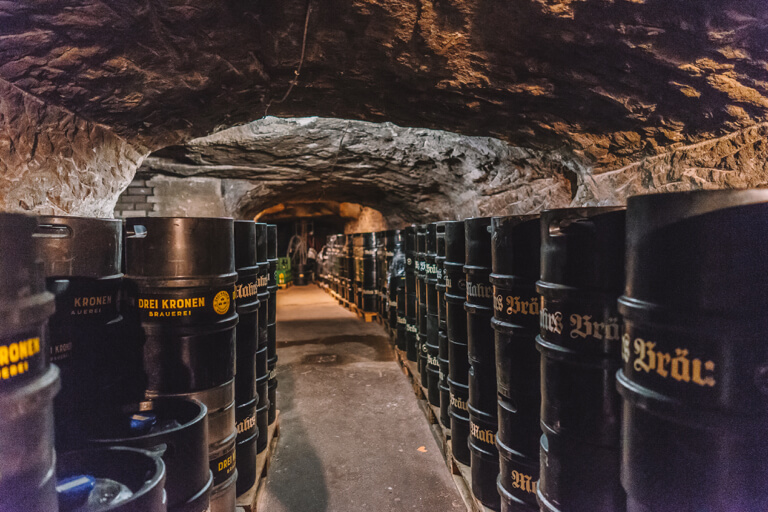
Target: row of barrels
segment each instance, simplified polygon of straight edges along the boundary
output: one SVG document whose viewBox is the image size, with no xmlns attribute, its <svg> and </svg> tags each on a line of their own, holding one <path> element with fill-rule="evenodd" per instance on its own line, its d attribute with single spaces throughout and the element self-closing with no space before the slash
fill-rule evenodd
<svg viewBox="0 0 768 512">
<path fill-rule="evenodd" d="M 442 424 L 451 430 L 453 459 L 471 466 L 473 494 L 487 507 L 501 511 L 630 512 L 767 511 L 768 443 L 762 435 L 768 425 L 768 325 L 764 312 L 768 306 L 768 190 L 717 190 L 630 196 L 627 207 L 591 207 L 550 210 L 534 215 L 475 218 L 407 227 L 397 232 L 393 265 L 397 318 L 394 342 L 417 367 L 431 405 L 440 406 Z"/>
<path fill-rule="evenodd" d="M 234 512 L 236 497 L 255 485 L 257 454 L 267 449 L 268 425 L 275 421 L 276 307 L 277 230 L 274 225 L 221 218 L 155 218 L 120 220 L 0 214 L 0 308 L 3 312 L 0 333 L 0 512 L 117 510 L 121 511 Z"/>
</svg>

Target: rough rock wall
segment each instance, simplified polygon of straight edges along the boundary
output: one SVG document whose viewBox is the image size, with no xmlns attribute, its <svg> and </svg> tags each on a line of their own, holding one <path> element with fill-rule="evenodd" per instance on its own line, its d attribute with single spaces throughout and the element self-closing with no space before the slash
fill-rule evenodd
<svg viewBox="0 0 768 512">
<path fill-rule="evenodd" d="M 111 217 L 118 195 L 128 185 L 146 153 L 136 148 L 103 127 L 27 94 L 0 79 L 0 210 L 41 214 L 58 214 L 82 216 Z"/>
<path fill-rule="evenodd" d="M 267 118 L 261 121 L 225 130 L 182 146 L 167 148 L 146 159 L 141 171 L 178 177 L 221 177 L 228 210 L 238 217 L 247 218 L 279 203 L 294 201 L 328 200 L 358 203 L 378 210 L 395 225 L 421 219 L 458 218 L 499 213 L 519 213 L 566 205 L 571 201 L 571 172 L 558 160 L 541 152 L 516 148 L 495 138 L 469 137 L 447 132 L 399 127 L 391 124 L 316 118 L 290 119 Z"/>
<path fill-rule="evenodd" d="M 516 146 L 570 151 L 596 170 L 615 170 L 651 155 L 667 153 L 675 144 L 690 145 L 768 121 L 768 47 L 765 43 L 768 5 L 764 0 L 265 0 L 139 0 L 131 1 L 80 0 L 76 2 L 0 1 L 0 77 L 47 102 L 114 129 L 121 137 L 155 149 L 269 114 L 285 116 L 319 115 L 427 127 L 474 135 L 495 136 Z"/>
<path fill-rule="evenodd" d="M 144 161 L 144 171 L 178 177 L 201 176 L 222 178 L 226 209 L 233 215 L 246 218 L 282 202 L 335 200 L 356 202 L 381 211 L 392 224 L 448 218 L 463 218 L 480 215 L 518 214 L 565 206 L 625 204 L 627 196 L 636 194 L 706 188 L 768 187 L 768 124 L 758 125 L 720 138 L 674 149 L 610 172 L 599 172 L 565 153 L 519 149 L 497 139 L 467 136 L 432 130 L 403 128 L 393 125 L 318 118 L 290 119 L 269 118 L 155 153 Z"/>
</svg>

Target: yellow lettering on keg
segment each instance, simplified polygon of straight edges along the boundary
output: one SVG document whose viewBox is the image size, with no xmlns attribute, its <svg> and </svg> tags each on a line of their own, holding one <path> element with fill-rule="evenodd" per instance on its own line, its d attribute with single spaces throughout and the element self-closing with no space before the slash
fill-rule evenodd
<svg viewBox="0 0 768 512">
<path fill-rule="evenodd" d="M 512 486 L 517 489 L 521 490 L 528 493 L 535 494 L 537 489 L 537 482 L 529 475 L 513 470 L 510 474 L 512 478 Z"/>
<path fill-rule="evenodd" d="M 654 373 L 665 379 L 671 378 L 679 382 L 692 382 L 703 387 L 713 387 L 717 384 L 713 375 L 715 370 L 715 363 L 710 360 L 703 362 L 699 358 L 688 359 L 689 350 L 680 348 L 674 349 L 674 357 L 669 353 L 656 350 L 657 343 L 645 340 L 641 338 L 635 338 L 631 344 L 634 349 L 635 357 L 631 367 L 637 372 Z M 626 334 L 623 340 L 625 361 L 629 362 L 629 354 L 630 338 Z M 702 371 L 702 366 L 709 375 L 703 376 Z"/>
<path fill-rule="evenodd" d="M 0 378 L 5 380 L 27 372 L 29 369 L 28 359 L 32 357 L 40 352 L 40 339 L 35 337 L 0 346 Z"/>
</svg>

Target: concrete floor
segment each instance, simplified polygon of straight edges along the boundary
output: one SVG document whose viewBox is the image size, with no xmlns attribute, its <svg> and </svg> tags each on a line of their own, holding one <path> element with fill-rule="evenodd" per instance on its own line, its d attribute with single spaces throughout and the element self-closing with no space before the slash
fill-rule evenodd
<svg viewBox="0 0 768 512">
<path fill-rule="evenodd" d="M 342 307 L 315 285 L 294 287 L 278 292 L 278 408 L 281 412 L 281 436 L 269 471 L 265 495 L 260 499 L 259 512 L 464 511 L 465 507 L 408 382 L 394 359 L 385 332 L 378 324 L 364 322 Z"/>
</svg>

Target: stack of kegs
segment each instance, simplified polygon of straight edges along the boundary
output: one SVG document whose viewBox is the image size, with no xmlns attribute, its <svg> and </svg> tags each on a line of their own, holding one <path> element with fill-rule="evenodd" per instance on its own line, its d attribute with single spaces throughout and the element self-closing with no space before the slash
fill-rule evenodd
<svg viewBox="0 0 768 512">
<path fill-rule="evenodd" d="M 49 363 L 49 346 L 46 334 L 46 323 L 54 311 L 54 296 L 46 291 L 45 280 L 33 236 L 38 223 L 34 218 L 16 214 L 0 214 L 0 244 L 4 251 L 0 272 L 0 308 L 2 315 L 0 328 L 0 451 L 0 510 L 11 512 L 44 511 L 57 511 L 55 468 L 53 400 L 59 388 L 59 369 Z"/>
<path fill-rule="evenodd" d="M 723 512 L 768 510 L 768 495 L 764 484 L 768 475 L 768 444 L 763 435 L 768 423 L 768 350 L 763 340 L 768 329 L 764 313 L 768 304 L 768 252 L 764 240 L 768 234 L 768 192 L 760 190 L 687 192 L 631 197 L 627 206 L 552 209 L 536 215 L 486 217 L 409 226 L 402 230 L 402 272 L 379 259 L 379 271 L 393 272 L 397 323 L 395 347 L 433 406 L 440 406 L 440 422 L 450 429 L 451 458 L 459 465 L 470 465 L 472 493 L 487 508 L 504 511 L 601 512 Z"/>
<path fill-rule="evenodd" d="M 213 473 L 213 487 L 211 497 L 211 512 L 231 511 L 235 505 L 237 472 L 235 466 L 236 429 L 235 416 L 235 329 L 238 319 L 233 296 L 237 277 L 235 270 L 233 220 L 224 218 L 153 218 L 126 220 L 126 289 L 129 307 L 143 344 L 144 368 L 147 378 L 147 397 L 174 396 L 193 398 L 205 404 L 208 410 L 208 437 L 210 468 Z"/>
<path fill-rule="evenodd" d="M 269 374 L 268 389 L 269 408 L 268 417 L 268 422 L 271 426 L 276 420 L 276 395 L 277 381 L 276 368 L 278 357 L 277 355 L 276 344 L 277 333 L 276 328 L 276 313 L 277 305 L 276 298 L 278 286 L 274 278 L 274 273 L 270 270 L 276 267 L 277 259 L 277 226 L 270 223 L 267 227 L 267 258 L 269 271 L 269 277 L 267 281 L 268 303 L 267 326 L 268 354 L 268 370 Z"/>
<path fill-rule="evenodd" d="M 536 338 L 539 328 L 539 313 L 540 299 L 535 286 L 540 270 L 540 222 L 539 215 L 492 217 L 491 255 L 493 272 L 490 277 L 494 292 L 494 317 L 491 321 L 495 336 L 498 403 L 498 431 L 495 442 L 499 451 L 500 471 L 498 483 L 502 512 L 539 510 L 536 500 L 536 484 L 539 480 L 540 388 L 539 354 L 536 348 Z"/>
</svg>

